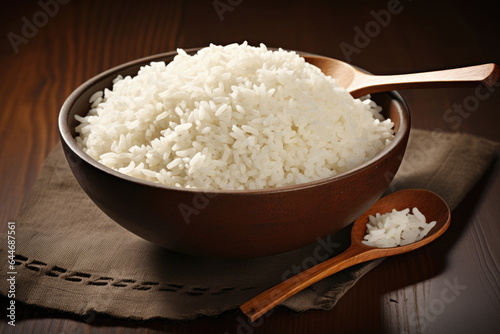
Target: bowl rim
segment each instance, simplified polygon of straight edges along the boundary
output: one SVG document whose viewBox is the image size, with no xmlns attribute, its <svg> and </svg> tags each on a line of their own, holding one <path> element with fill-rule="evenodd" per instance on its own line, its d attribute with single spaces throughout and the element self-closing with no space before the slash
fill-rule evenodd
<svg viewBox="0 0 500 334">
<path fill-rule="evenodd" d="M 382 93 L 390 95 L 391 99 L 396 100 L 402 107 L 401 117 L 398 130 L 393 139 L 385 148 L 371 159 L 356 167 L 347 171 L 332 176 L 294 185 L 272 188 L 248 189 L 239 190 L 213 189 L 187 188 L 172 186 L 141 179 L 119 172 L 99 162 L 90 156 L 78 146 L 75 139 L 72 135 L 68 124 L 68 120 L 70 111 L 79 97 L 85 92 L 92 88 L 95 83 L 113 74 L 116 76 L 122 71 L 130 67 L 142 64 L 141 67 L 155 61 L 162 61 L 163 58 L 174 57 L 179 53 L 176 51 L 169 51 L 162 53 L 156 54 L 140 58 L 115 66 L 92 77 L 81 84 L 67 97 L 60 110 L 58 117 L 58 128 L 61 139 L 80 159 L 103 172 L 127 181 L 150 187 L 174 191 L 209 194 L 221 194 L 250 195 L 267 194 L 287 192 L 316 187 L 332 182 L 332 181 L 347 178 L 356 173 L 368 168 L 382 158 L 390 154 L 406 137 L 410 130 L 410 112 L 407 104 L 401 95 L 395 91 L 390 91 Z M 187 53 L 194 53 L 202 48 L 187 48 L 183 50 Z M 287 51 L 293 51 L 300 55 L 317 55 L 312 53 L 293 50 Z"/>
</svg>

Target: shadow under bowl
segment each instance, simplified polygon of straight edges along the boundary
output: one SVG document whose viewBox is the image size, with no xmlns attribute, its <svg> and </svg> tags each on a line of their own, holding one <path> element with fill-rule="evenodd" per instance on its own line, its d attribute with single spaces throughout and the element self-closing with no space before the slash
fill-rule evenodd
<svg viewBox="0 0 500 334">
<path fill-rule="evenodd" d="M 395 139 L 373 159 L 350 171 L 336 176 L 298 185 L 272 189 L 229 191 L 196 190 L 172 187 L 134 178 L 110 169 L 89 156 L 78 147 L 75 140 L 76 115 L 85 116 L 90 108 L 89 97 L 97 91 L 112 87 L 112 81 L 118 74 L 135 76 L 140 67 L 155 61 L 171 62 L 177 52 L 168 52 L 129 62 L 106 71 L 90 79 L 75 90 L 67 99 L 61 109 L 58 122 L 61 140 L 68 163 L 77 181 L 92 201 L 113 220 L 136 235 L 173 251 L 198 256 L 245 258 L 271 255 L 299 248 L 340 230 L 351 223 L 375 202 L 388 188 L 401 163 L 405 151 L 410 129 L 410 116 L 408 108 L 400 95 L 395 92 L 372 94 L 372 99 L 383 108 L 383 115 L 392 119 L 395 124 Z M 198 49 L 193 49 L 186 52 L 193 53 Z"/>
</svg>

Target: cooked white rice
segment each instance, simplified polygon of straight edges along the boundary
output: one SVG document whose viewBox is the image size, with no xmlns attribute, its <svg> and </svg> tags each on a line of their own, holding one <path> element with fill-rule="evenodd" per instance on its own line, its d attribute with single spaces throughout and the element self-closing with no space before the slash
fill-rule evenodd
<svg viewBox="0 0 500 334">
<path fill-rule="evenodd" d="M 436 220 L 426 224 L 426 218 L 417 208 L 413 208 L 412 213 L 407 209 L 400 211 L 393 209 L 392 212 L 383 214 L 378 213 L 374 216 L 370 214 L 369 219 L 369 223 L 367 223 L 367 232 L 362 242 L 369 246 L 383 248 L 401 246 L 413 243 L 420 240 L 427 235 L 430 230 L 436 225 Z"/>
<path fill-rule="evenodd" d="M 75 116 L 80 123 L 76 128 L 78 145 L 94 159 L 115 170 L 142 179 L 179 187 L 206 189 L 257 189 L 278 187 L 297 184 L 332 176 L 349 170 L 373 158 L 394 138 L 393 121 L 381 117 L 379 107 L 369 99 L 354 99 L 331 78 L 293 52 L 268 50 L 264 44 L 254 48 L 245 43 L 223 46 L 211 45 L 190 56 L 180 49 L 174 60 L 167 65 L 163 62 L 154 62 L 141 68 L 136 76 L 115 79 L 112 90 L 97 91 L 90 99 L 91 109 L 86 117 Z"/>
</svg>

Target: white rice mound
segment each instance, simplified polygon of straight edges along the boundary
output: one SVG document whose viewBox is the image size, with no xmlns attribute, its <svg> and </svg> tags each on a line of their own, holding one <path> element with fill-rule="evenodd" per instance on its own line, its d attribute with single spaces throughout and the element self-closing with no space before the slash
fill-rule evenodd
<svg viewBox="0 0 500 334">
<path fill-rule="evenodd" d="M 76 128 L 78 145 L 91 157 L 114 170 L 138 178 L 177 187 L 217 190 L 264 189 L 299 184 L 332 176 L 352 169 L 376 156 L 394 138 L 393 123 L 390 119 L 384 120 L 380 114 L 381 108 L 369 99 L 355 99 L 332 79 L 294 52 L 268 50 L 264 44 L 254 48 L 246 43 L 223 46 L 211 45 L 198 51 L 196 55 L 188 55 L 181 48 L 171 63 L 155 62 L 141 68 L 135 77 L 116 77 L 112 89 L 96 92 L 90 99 L 91 108 L 86 117 L 75 116 L 80 123 Z"/>
<path fill-rule="evenodd" d="M 427 235 L 430 230 L 436 225 L 436 220 L 426 224 L 426 218 L 417 208 L 413 208 L 412 214 L 408 208 L 401 211 L 393 209 L 392 212 L 383 214 L 378 213 L 374 216 L 370 214 L 369 219 L 369 223 L 367 223 L 367 232 L 362 242 L 366 245 L 374 247 L 384 248 L 401 246 L 413 243 L 420 240 Z"/>
</svg>

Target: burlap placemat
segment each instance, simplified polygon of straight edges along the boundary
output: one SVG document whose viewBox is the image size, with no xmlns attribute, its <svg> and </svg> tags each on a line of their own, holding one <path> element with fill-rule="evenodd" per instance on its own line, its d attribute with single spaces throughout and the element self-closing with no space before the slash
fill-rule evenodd
<svg viewBox="0 0 500 334">
<path fill-rule="evenodd" d="M 303 270 L 343 251 L 349 245 L 349 228 L 309 246 L 277 256 L 243 260 L 206 259 L 176 254 L 160 248 L 135 236 L 112 221 L 93 204 L 78 186 L 64 159 L 61 147 L 57 147 L 48 157 L 39 179 L 31 192 L 25 205 L 16 221 L 16 299 L 25 303 L 83 315 L 97 312 L 119 317 L 142 319 L 157 318 L 188 319 L 203 315 L 215 315 L 238 306 L 262 291 Z M 423 188 L 431 190 L 442 196 L 452 208 L 456 206 L 488 166 L 500 146 L 496 143 L 468 135 L 412 130 L 407 152 L 389 192 L 404 188 Z M 350 287 L 381 261 L 379 260 L 353 267 L 323 280 L 286 301 L 284 305 L 292 310 L 331 309 Z M 5 260 L 7 242 L 3 234 L 0 252 Z M 8 272 L 7 261 L 1 260 L 1 272 Z M 6 295 L 7 289 L 6 282 L 2 279 L 1 294 Z"/>
</svg>

